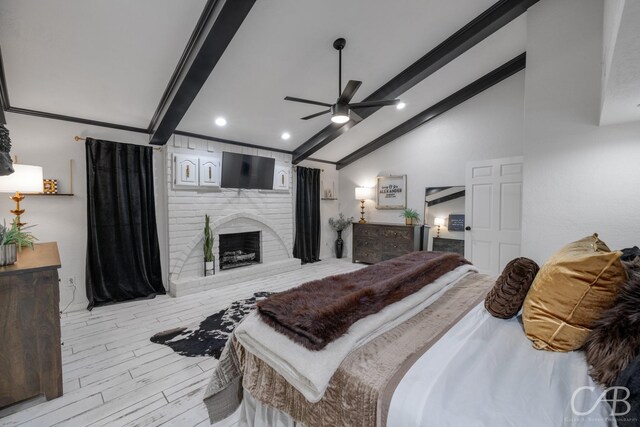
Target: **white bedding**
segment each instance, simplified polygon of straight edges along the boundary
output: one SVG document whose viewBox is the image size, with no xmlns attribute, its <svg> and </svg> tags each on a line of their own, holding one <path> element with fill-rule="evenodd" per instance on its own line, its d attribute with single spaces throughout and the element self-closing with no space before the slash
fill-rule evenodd
<svg viewBox="0 0 640 427">
<path fill-rule="evenodd" d="M 256 312 L 249 314 L 235 330 L 235 336 L 245 348 L 268 364 L 302 394 L 309 402 L 317 402 L 322 398 L 332 376 L 349 353 L 363 344 L 409 319 L 432 303 L 468 273 L 477 271 L 475 267 L 465 264 L 442 276 L 416 293 L 386 307 L 375 315 L 366 317 L 354 323 L 345 335 L 328 344 L 325 348 L 319 351 L 308 350 L 264 323 Z"/>
<path fill-rule="evenodd" d="M 493 318 L 481 304 L 476 307 L 446 334 L 413 365 L 396 388 L 390 406 L 387 427 L 445 427 L 504 426 L 527 427 L 578 426 L 589 427 L 616 426 L 609 416 L 610 407 L 605 403 L 598 403 L 602 390 L 589 377 L 583 352 L 558 353 L 535 350 L 525 336 L 518 319 L 504 320 Z M 594 391 L 584 390 L 579 392 L 575 404 L 576 411 L 586 412 L 594 406 L 595 411 L 585 416 L 574 415 L 571 406 L 573 393 L 582 386 L 594 387 Z"/>
</svg>

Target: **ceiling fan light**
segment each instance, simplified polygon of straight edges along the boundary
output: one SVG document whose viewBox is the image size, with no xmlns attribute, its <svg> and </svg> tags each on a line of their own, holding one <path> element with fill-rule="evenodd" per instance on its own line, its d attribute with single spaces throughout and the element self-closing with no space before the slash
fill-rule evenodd
<svg viewBox="0 0 640 427">
<path fill-rule="evenodd" d="M 331 120 L 333 123 L 342 124 L 348 122 L 350 119 L 350 111 L 347 105 L 336 104 L 331 107 L 331 114 L 332 112 Z"/>
<path fill-rule="evenodd" d="M 342 124 L 345 123 L 349 121 L 349 117 L 348 116 L 340 115 L 334 115 L 331 117 L 331 121 L 338 124 Z"/>
</svg>

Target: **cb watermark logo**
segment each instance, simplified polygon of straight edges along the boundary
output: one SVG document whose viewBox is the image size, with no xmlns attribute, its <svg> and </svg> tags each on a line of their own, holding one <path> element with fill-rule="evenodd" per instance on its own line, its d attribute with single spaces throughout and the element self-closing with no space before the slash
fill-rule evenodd
<svg viewBox="0 0 640 427">
<path fill-rule="evenodd" d="M 596 392 L 596 387 L 590 386 L 583 386 L 574 391 L 571 401 L 571 408 L 574 415 L 579 416 L 588 416 L 594 412 L 602 402 L 608 402 L 611 408 L 610 416 L 622 417 L 630 413 L 632 408 L 628 400 L 631 394 L 630 390 L 626 387 L 616 386 L 608 388 L 602 392 L 592 407 L 585 411 L 577 408 L 576 403 L 578 396 L 582 393 L 588 392 L 592 393 Z"/>
</svg>

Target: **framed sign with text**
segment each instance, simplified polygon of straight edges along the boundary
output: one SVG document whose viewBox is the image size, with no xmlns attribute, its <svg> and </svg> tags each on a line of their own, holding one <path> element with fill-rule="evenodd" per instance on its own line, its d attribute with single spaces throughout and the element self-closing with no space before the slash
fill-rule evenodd
<svg viewBox="0 0 640 427">
<path fill-rule="evenodd" d="M 449 216 L 448 227 L 447 226 L 448 231 L 464 231 L 465 225 L 465 215 L 463 214 L 450 214 Z"/>
<path fill-rule="evenodd" d="M 376 178 L 377 182 L 376 187 L 376 209 L 406 209 L 406 175 L 400 175 L 398 176 L 380 176 Z"/>
</svg>

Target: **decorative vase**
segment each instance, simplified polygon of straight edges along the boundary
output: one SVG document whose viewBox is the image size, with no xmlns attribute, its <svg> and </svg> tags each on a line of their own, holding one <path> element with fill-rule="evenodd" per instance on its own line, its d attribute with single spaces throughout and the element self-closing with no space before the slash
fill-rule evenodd
<svg viewBox="0 0 640 427">
<path fill-rule="evenodd" d="M 335 240 L 335 244 L 336 258 L 339 258 L 338 259 L 342 258 L 344 246 L 344 242 L 342 238 L 342 230 L 338 230 L 340 231 L 337 231 L 338 236 L 336 242 Z"/>
<path fill-rule="evenodd" d="M 16 244 L 0 245 L 0 266 L 4 266 L 14 264 L 17 260 L 17 251 Z"/>
<path fill-rule="evenodd" d="M 214 267 L 215 261 L 215 257 L 213 261 L 206 262 L 205 260 L 205 276 L 207 276 L 214 275 L 215 273 L 215 265 Z"/>
<path fill-rule="evenodd" d="M 412 225 L 412 218 L 405 218 L 405 224 L 409 226 Z"/>
</svg>

